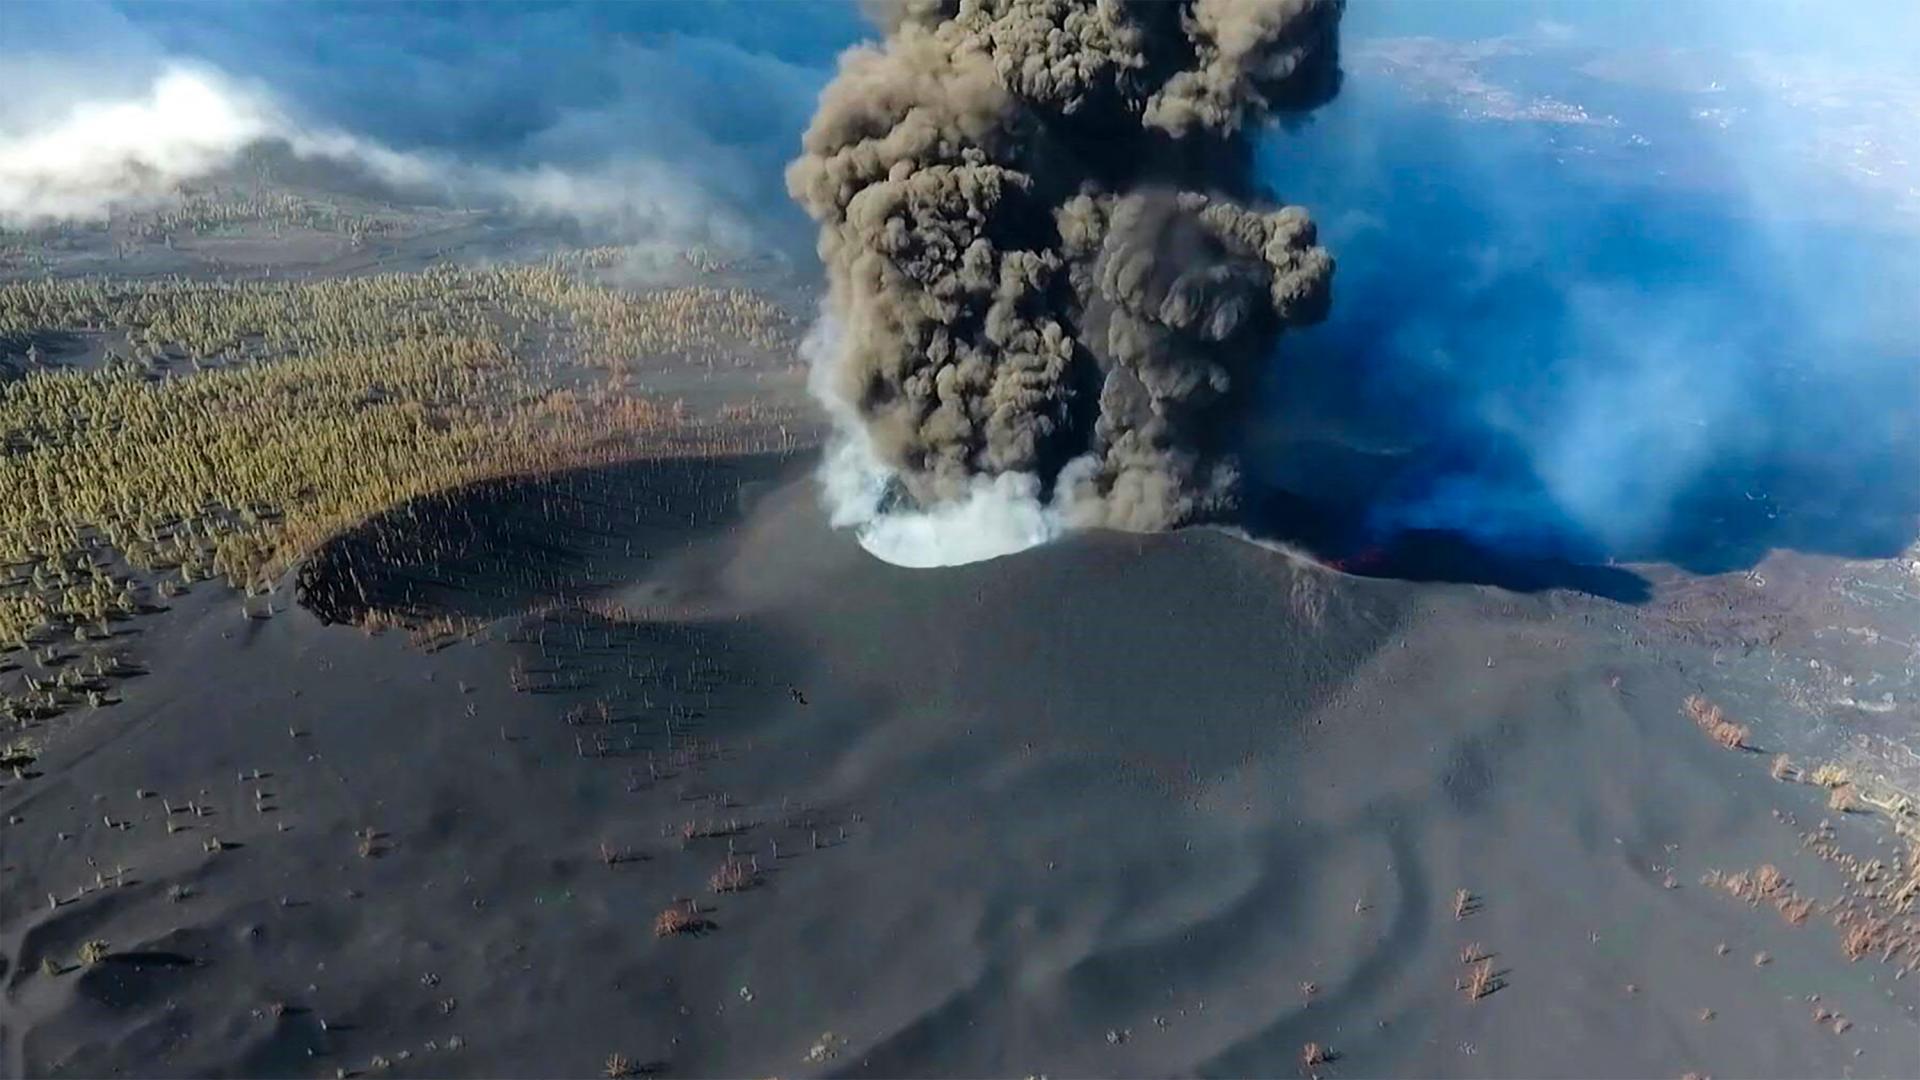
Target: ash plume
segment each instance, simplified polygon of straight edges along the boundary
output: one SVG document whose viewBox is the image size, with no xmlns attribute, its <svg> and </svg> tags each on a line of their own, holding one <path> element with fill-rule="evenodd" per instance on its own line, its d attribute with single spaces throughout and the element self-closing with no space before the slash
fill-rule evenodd
<svg viewBox="0 0 1920 1080">
<path fill-rule="evenodd" d="M 819 251 L 829 271 L 836 338 L 815 381 L 889 490 L 870 510 L 978 523 L 954 506 L 1009 498 L 1039 502 L 1057 523 L 1154 531 L 1216 516 L 1233 506 L 1238 473 L 1225 435 L 1282 332 L 1324 317 L 1334 264 L 1304 209 L 1279 205 L 1254 182 L 1249 135 L 1261 121 L 1304 112 L 1332 98 L 1339 86 L 1337 35 L 1345 0 L 903 0 L 877 12 L 886 40 L 844 53 L 788 173 L 789 191 L 820 225 Z"/>
</svg>

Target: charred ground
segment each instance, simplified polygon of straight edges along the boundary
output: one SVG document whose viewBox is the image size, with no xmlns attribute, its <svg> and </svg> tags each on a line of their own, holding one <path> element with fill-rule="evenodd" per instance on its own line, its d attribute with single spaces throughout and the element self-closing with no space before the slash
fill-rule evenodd
<svg viewBox="0 0 1920 1080">
<path fill-rule="evenodd" d="M 335 519 L 297 506 L 200 506 L 124 526 L 157 560 L 142 566 L 97 525 L 8 573 L 28 641 L 0 658 L 11 713 L 0 784 L 0 1045 L 10 1074 L 353 1075 L 753 1074 L 1903 1075 L 1916 1034 L 1911 666 L 1920 608 L 1913 562 L 1777 553 L 1742 573 L 1701 577 L 1663 566 L 1499 559 L 1446 533 L 1355 551 L 1344 518 L 1303 503 L 1273 512 L 1340 569 L 1205 529 L 1152 537 L 1094 532 L 988 564 L 912 573 L 872 561 L 817 506 L 808 418 L 781 429 L 801 385 L 786 353 L 742 339 L 708 354 L 634 347 L 647 289 L 606 277 L 628 256 L 602 250 L 518 270 L 463 266 L 417 278 L 481 295 L 523 272 L 575 305 L 566 319 L 513 317 L 513 304 L 476 304 L 471 323 L 541 356 L 539 396 L 603 388 L 593 451 L 476 473 L 457 455 L 427 488 L 382 488 Z M 25 328 L 36 364 L 104 380 L 108 349 L 143 366 L 123 393 L 283 365 L 267 334 L 204 347 L 110 319 L 60 319 Z M 45 289 L 109 312 L 166 294 L 217 310 L 210 280 L 126 288 L 50 273 Z M 381 367 L 354 370 L 367 412 L 439 402 L 402 396 Z M 717 294 L 762 282 L 682 261 Z M 233 537 L 277 538 L 279 559 L 243 560 Z M 329 280 L 249 286 L 279 304 Z M 662 388 L 656 410 L 617 412 L 625 392 Z M 404 295 L 413 274 L 390 274 L 360 288 Z"/>
</svg>

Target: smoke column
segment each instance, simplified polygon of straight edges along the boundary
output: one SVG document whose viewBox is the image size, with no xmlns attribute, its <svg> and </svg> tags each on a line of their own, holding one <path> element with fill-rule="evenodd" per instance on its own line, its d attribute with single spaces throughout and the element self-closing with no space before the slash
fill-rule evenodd
<svg viewBox="0 0 1920 1080">
<path fill-rule="evenodd" d="M 1249 129 L 1270 117 L 1301 113 L 1330 99 L 1340 86 L 1337 35 L 1343 0 L 904 0 L 877 12 L 886 40 L 844 53 L 787 175 L 789 191 L 820 225 L 819 250 L 830 276 L 829 318 L 813 342 L 814 382 L 840 432 L 824 469 L 836 523 L 856 525 L 869 551 L 903 565 L 940 565 L 995 557 L 1079 525 L 1153 531 L 1218 516 L 1234 505 L 1239 473 L 1225 438 L 1283 330 L 1319 321 L 1328 309 L 1333 263 L 1302 208 L 1277 205 L 1254 182 Z"/>
</svg>

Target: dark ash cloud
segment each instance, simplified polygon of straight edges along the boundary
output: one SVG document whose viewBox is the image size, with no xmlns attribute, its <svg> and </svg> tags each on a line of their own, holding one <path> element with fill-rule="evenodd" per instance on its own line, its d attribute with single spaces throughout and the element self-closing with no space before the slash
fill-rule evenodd
<svg viewBox="0 0 1920 1080">
<path fill-rule="evenodd" d="M 821 99 L 787 183 L 817 222 L 840 333 L 825 389 L 908 501 L 922 509 L 964 502 L 1004 478 L 1022 478 L 1021 495 L 1058 508 L 1073 523 L 1156 530 L 1211 516 L 1232 505 L 1238 485 L 1233 455 L 1220 438 L 1282 330 L 1317 321 L 1327 310 L 1333 265 L 1304 209 L 1280 205 L 1254 181 L 1250 132 L 1271 116 L 1303 113 L 1329 100 L 1339 88 L 1338 37 L 1342 0 L 1186 0 L 1176 3 L 1111 0 L 917 0 L 880 9 L 885 42 L 848 51 Z"/>
</svg>

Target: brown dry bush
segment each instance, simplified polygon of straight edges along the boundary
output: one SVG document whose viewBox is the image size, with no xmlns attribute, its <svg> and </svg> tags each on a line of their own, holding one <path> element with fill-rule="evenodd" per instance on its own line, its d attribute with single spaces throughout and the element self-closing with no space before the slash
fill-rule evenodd
<svg viewBox="0 0 1920 1080">
<path fill-rule="evenodd" d="M 1876 949 L 1876 927 L 1868 923 L 1857 923 L 1848 930 L 1842 941 L 1842 948 L 1849 962 L 1855 962 Z"/>
<path fill-rule="evenodd" d="M 711 928 L 712 924 L 701 915 L 696 905 L 691 900 L 665 908 L 655 919 L 654 930 L 656 937 L 667 937 L 679 935 L 697 935 Z"/>
<path fill-rule="evenodd" d="M 1683 704 L 1683 710 L 1710 738 L 1729 751 L 1750 748 L 1750 733 L 1749 729 L 1730 720 L 1721 708 L 1701 695 L 1695 694 L 1687 697 Z"/>
<path fill-rule="evenodd" d="M 1777 867 L 1769 863 L 1758 868 L 1753 879 L 1755 889 L 1760 897 L 1770 897 L 1791 883 Z"/>
<path fill-rule="evenodd" d="M 1753 887 L 1751 875 L 1743 871 L 1724 877 L 1721 882 L 1723 888 L 1731 894 L 1741 899 L 1756 902 L 1758 898 L 1758 892 Z"/>
<path fill-rule="evenodd" d="M 1849 769 L 1832 763 L 1826 763 L 1817 767 L 1809 778 L 1811 783 L 1823 787 L 1834 788 L 1851 783 L 1852 777 Z"/>
<path fill-rule="evenodd" d="M 1813 899 L 1796 896 L 1780 897 L 1776 902 L 1776 908 L 1784 919 L 1791 925 L 1802 925 L 1809 919 L 1814 903 Z"/>
</svg>

